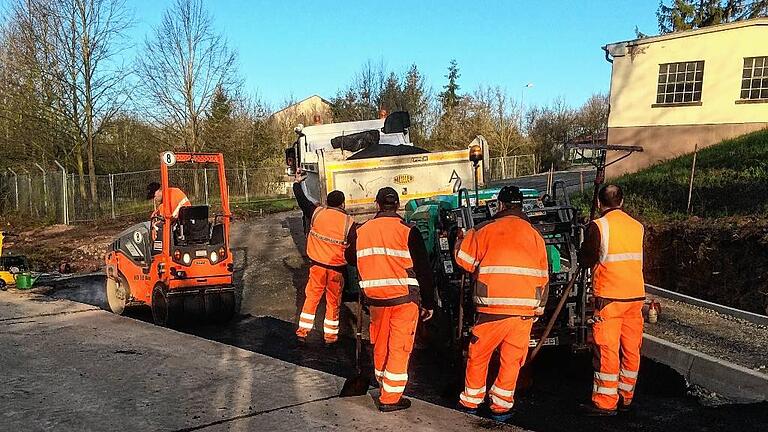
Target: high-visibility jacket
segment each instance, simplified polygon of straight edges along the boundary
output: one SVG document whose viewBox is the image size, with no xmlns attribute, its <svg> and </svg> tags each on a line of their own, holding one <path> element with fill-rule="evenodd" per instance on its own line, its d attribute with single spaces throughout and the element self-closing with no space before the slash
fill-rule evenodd
<svg viewBox="0 0 768 432">
<path fill-rule="evenodd" d="M 643 299 L 645 295 L 643 272 L 643 243 L 644 229 L 641 223 L 631 217 L 621 210 L 617 209 L 608 212 L 602 217 L 593 221 L 600 234 L 600 246 L 599 261 L 593 269 L 594 296 L 608 299 L 623 300 Z"/>
<path fill-rule="evenodd" d="M 419 303 L 419 284 L 414 269 L 414 265 L 409 248 L 409 237 L 412 227 L 398 217 L 377 217 L 366 222 L 357 229 L 356 248 L 357 266 L 360 278 L 359 284 L 370 306 L 393 306 L 413 302 Z"/>
<path fill-rule="evenodd" d="M 169 192 L 171 207 L 172 211 L 170 217 L 174 218 L 178 218 L 179 212 L 181 208 L 187 206 L 192 206 L 187 196 L 181 189 L 172 187 L 167 191 Z M 165 207 L 164 203 L 157 208 L 152 215 L 153 217 L 162 215 L 165 216 L 164 211 Z"/>
<path fill-rule="evenodd" d="M 456 263 L 467 271 L 475 274 L 476 281 L 474 295 L 474 300 L 478 313 L 530 316 L 534 315 L 535 309 L 545 303 L 546 287 L 549 279 L 547 253 L 543 238 L 522 215 L 511 212 L 502 212 L 494 219 L 468 231 L 456 255 Z"/>
<path fill-rule="evenodd" d="M 346 265 L 346 261 L 344 254 L 347 244 L 347 238 L 351 227 L 353 223 L 353 218 L 340 209 L 323 207 L 317 207 L 314 212 L 311 221 L 309 235 L 307 241 L 307 254 L 311 260 L 324 265 L 335 267 Z"/>
</svg>

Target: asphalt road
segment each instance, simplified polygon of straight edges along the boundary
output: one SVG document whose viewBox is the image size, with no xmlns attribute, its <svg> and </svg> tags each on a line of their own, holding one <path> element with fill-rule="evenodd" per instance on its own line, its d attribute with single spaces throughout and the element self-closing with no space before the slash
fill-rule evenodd
<svg viewBox="0 0 768 432">
<path fill-rule="evenodd" d="M 560 171 L 554 173 L 554 182 L 561 181 L 569 194 L 580 190 L 580 185 L 583 184 L 585 192 L 591 192 L 595 176 L 595 169 L 584 170 L 586 171 Z M 547 187 L 548 173 L 543 173 L 534 175 L 521 177 L 510 179 L 493 181 L 490 185 L 497 186 L 510 184 L 523 188 L 537 189 L 540 192 L 545 192 Z"/>
<path fill-rule="evenodd" d="M 319 334 L 313 333 L 306 345 L 299 344 L 294 337 L 296 315 L 302 302 L 307 269 L 302 254 L 304 243 L 300 214 L 288 213 L 237 223 L 233 226 L 232 240 L 237 260 L 236 278 L 244 285 L 241 315 L 226 326 L 200 326 L 181 330 L 191 334 L 343 377 L 354 374 L 354 316 L 348 303 L 341 308 L 341 342 L 330 349 L 325 347 Z M 637 391 L 635 412 L 611 418 L 584 418 L 577 413 L 578 404 L 589 401 L 592 372 L 591 353 L 572 354 L 558 349 L 544 350 L 532 368 L 533 384 L 528 390 L 520 388 L 512 424 L 536 431 L 572 432 L 577 431 L 667 431 L 671 430 L 756 432 L 768 430 L 768 403 L 748 405 L 703 406 L 695 395 L 699 390 L 687 388 L 683 377 L 667 367 L 644 359 Z M 448 361 L 449 355 L 419 339 L 413 353 L 407 395 L 448 407 L 454 407 L 462 386 L 463 366 Z M 93 278 L 57 291 L 54 295 L 103 306 L 102 281 Z M 517 179 L 516 185 L 541 188 L 546 185 L 546 175 Z M 130 316 L 145 321 L 152 321 L 148 309 L 135 309 Z M 367 344 L 363 359 L 364 369 L 370 373 L 370 348 Z M 574 182 L 578 188 L 579 173 L 556 174 Z M 323 316 L 322 304 L 317 316 Z"/>
</svg>

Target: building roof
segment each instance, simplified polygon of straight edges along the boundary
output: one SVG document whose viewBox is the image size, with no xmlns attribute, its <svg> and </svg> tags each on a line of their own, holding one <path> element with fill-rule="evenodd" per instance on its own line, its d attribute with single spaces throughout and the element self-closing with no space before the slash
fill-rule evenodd
<svg viewBox="0 0 768 432">
<path fill-rule="evenodd" d="M 325 104 L 329 105 L 332 103 L 331 102 L 327 100 L 316 94 L 307 97 L 299 101 L 285 107 L 279 110 L 272 114 L 272 115 L 276 115 L 283 112 L 295 107 L 296 107 L 313 98 L 318 98 Z"/>
<path fill-rule="evenodd" d="M 746 20 L 737 21 L 695 29 L 675 32 L 666 34 L 611 43 L 602 47 L 607 53 L 613 55 L 617 51 L 623 51 L 626 47 L 643 45 L 673 39 L 682 38 L 735 29 L 754 26 L 768 26 L 768 18 L 763 17 Z"/>
</svg>

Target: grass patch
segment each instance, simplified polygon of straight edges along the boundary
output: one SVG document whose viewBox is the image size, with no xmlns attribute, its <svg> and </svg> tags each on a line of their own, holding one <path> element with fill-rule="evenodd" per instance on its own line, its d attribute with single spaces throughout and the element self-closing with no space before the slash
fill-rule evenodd
<svg viewBox="0 0 768 432">
<path fill-rule="evenodd" d="M 236 212 L 251 214 L 262 214 L 260 213 L 268 214 L 294 210 L 298 208 L 297 204 L 294 198 L 289 198 L 276 198 L 245 202 L 231 203 L 231 207 Z"/>
<path fill-rule="evenodd" d="M 768 129 L 724 141 L 699 151 L 692 193 L 692 215 L 703 217 L 718 217 L 764 215 L 768 210 Z M 658 163 L 635 173 L 624 175 L 611 181 L 622 186 L 625 192 L 625 207 L 633 214 L 647 221 L 678 220 L 687 218 L 686 209 L 693 153 Z M 573 196 L 574 204 L 588 212 L 592 196 Z"/>
</svg>

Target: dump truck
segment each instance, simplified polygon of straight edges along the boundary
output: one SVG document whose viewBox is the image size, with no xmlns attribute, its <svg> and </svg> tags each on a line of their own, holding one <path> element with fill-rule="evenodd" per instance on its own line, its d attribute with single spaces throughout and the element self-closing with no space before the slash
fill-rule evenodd
<svg viewBox="0 0 768 432">
<path fill-rule="evenodd" d="M 295 174 L 298 169 L 308 175 L 302 185 L 309 200 L 323 204 L 327 193 L 333 190 L 339 190 L 345 193 L 347 211 L 354 215 L 372 214 L 375 210 L 374 198 L 378 190 L 385 186 L 394 187 L 400 195 L 402 204 L 412 199 L 455 193 L 463 187 L 473 186 L 475 182 L 482 185 L 487 177 L 487 168 L 483 163 L 476 169 L 468 158 L 469 148 L 452 151 L 430 152 L 413 145 L 409 134 L 410 118 L 407 112 L 395 112 L 382 119 L 304 126 L 299 124 L 295 129 L 298 138 L 286 151 L 286 162 L 289 176 Z M 478 137 L 473 143 L 481 146 L 487 157 L 488 148 L 483 137 Z"/>
<path fill-rule="evenodd" d="M 235 288 L 233 282 L 233 260 L 229 239 L 231 217 L 223 156 L 217 153 L 178 153 L 166 152 L 161 155 L 161 187 L 164 210 L 150 220 L 129 227 L 115 238 L 105 257 L 107 277 L 105 287 L 109 308 L 113 313 L 123 314 L 128 307 L 146 305 L 151 307 L 154 322 L 159 325 L 168 326 L 200 322 L 227 322 L 236 312 Z M 209 205 L 180 206 L 177 218 L 171 206 L 171 166 L 184 165 L 191 168 L 216 167 L 218 174 L 220 212 L 211 216 Z"/>
</svg>

